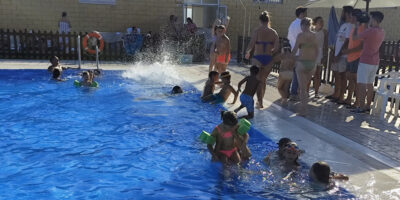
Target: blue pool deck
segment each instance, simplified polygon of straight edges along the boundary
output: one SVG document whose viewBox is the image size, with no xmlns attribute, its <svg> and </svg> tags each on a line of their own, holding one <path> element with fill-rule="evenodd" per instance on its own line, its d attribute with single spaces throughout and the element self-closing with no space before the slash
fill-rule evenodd
<svg viewBox="0 0 400 200">
<path fill-rule="evenodd" d="M 400 140 L 399 119 L 390 119 L 390 123 L 382 121 L 375 117 L 367 115 L 352 115 L 345 108 L 337 106 L 322 99 L 309 103 L 310 115 L 306 118 L 297 116 L 293 113 L 297 104 L 291 104 L 284 108 L 278 103 L 279 95 L 275 87 L 276 76 L 272 75 L 268 81 L 268 85 L 264 101 L 265 109 L 261 111 L 256 110 L 255 118 L 252 122 L 257 129 L 266 134 L 270 139 L 277 140 L 283 136 L 293 138 L 306 152 L 300 159 L 310 166 L 314 161 L 322 160 L 328 162 L 334 171 L 350 175 L 350 182 L 343 184 L 344 188 L 362 199 L 379 199 L 400 198 L 400 152 Z M 181 65 L 175 68 L 183 79 L 195 86 L 198 90 L 202 90 L 208 71 L 208 65 Z M 0 69 L 45 69 L 48 65 L 48 61 L 26 61 L 4 60 L 0 62 Z M 233 65 L 228 67 L 232 75 L 232 85 L 236 88 L 238 83 L 248 72 L 249 68 Z M 101 67 L 105 69 L 121 70 L 128 69 L 130 65 L 118 63 L 103 63 Z M 232 110 L 238 106 L 239 102 L 235 105 L 225 104 L 228 109 Z M 83 68 L 94 68 L 94 63 L 86 63 Z M 75 65 L 75 62 L 66 62 L 65 65 Z M 244 114 L 245 109 L 238 114 Z M 273 133 L 269 133 L 272 129 Z"/>
</svg>

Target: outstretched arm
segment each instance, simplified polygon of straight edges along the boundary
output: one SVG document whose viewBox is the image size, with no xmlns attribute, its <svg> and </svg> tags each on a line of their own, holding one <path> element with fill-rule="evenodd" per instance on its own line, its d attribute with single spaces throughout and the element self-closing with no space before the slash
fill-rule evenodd
<svg viewBox="0 0 400 200">
<path fill-rule="evenodd" d="M 241 80 L 238 84 L 238 88 L 237 92 L 238 94 L 241 90 L 241 85 L 247 81 L 248 81 L 248 77 L 245 77 L 245 78 Z"/>
<path fill-rule="evenodd" d="M 229 86 L 229 90 L 234 94 L 234 102 L 233 100 L 232 104 L 235 104 L 236 101 L 238 96 L 238 92 L 236 92 L 232 86 Z"/>
</svg>

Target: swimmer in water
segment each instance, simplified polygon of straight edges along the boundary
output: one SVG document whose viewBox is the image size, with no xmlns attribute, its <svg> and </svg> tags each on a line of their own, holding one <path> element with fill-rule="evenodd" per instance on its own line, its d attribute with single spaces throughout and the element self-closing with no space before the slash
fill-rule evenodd
<svg viewBox="0 0 400 200">
<path fill-rule="evenodd" d="M 171 94 L 179 94 L 183 93 L 183 91 L 181 87 L 179 86 L 174 86 L 171 92 Z"/>
<path fill-rule="evenodd" d="M 52 79 L 56 81 L 65 81 L 65 80 L 61 78 L 62 70 L 61 68 L 57 67 L 53 69 L 52 72 Z"/>
<path fill-rule="evenodd" d="M 348 181 L 349 179 L 349 177 L 345 175 L 333 172 L 331 172 L 330 166 L 325 162 L 320 161 L 315 163 L 314 163 L 310 169 L 309 173 L 310 179 L 318 183 L 325 184 L 330 184 L 334 181 L 332 180 L 343 180 Z"/>
<path fill-rule="evenodd" d="M 51 73 L 52 73 L 54 68 L 60 68 L 58 69 L 62 71 L 63 70 L 69 69 L 73 69 L 75 68 L 68 67 L 64 67 L 59 64 L 59 58 L 57 56 L 53 56 L 50 58 L 50 62 L 51 64 L 48 68 L 48 72 Z"/>
<path fill-rule="evenodd" d="M 215 145 L 207 145 L 208 149 L 212 156 L 212 161 L 220 161 L 225 164 L 230 163 L 240 163 L 241 161 L 237 146 L 237 135 L 238 135 L 236 131 L 238 127 L 238 121 L 235 113 L 231 111 L 221 111 L 221 117 L 223 122 L 216 127 L 213 131 L 211 135 L 216 141 Z"/>
</svg>

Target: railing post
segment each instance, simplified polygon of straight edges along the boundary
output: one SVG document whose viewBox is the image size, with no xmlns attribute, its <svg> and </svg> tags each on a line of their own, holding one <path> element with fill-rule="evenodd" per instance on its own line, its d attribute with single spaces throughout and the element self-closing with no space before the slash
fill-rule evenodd
<svg viewBox="0 0 400 200">
<path fill-rule="evenodd" d="M 81 48 L 80 39 L 80 35 L 78 35 L 77 38 L 77 46 L 78 60 L 78 68 L 81 69 Z"/>
</svg>

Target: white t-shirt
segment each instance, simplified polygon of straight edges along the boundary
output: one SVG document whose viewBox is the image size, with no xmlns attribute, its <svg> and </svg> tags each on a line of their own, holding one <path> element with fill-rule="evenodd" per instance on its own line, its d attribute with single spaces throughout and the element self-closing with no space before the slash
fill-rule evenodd
<svg viewBox="0 0 400 200">
<path fill-rule="evenodd" d="M 302 32 L 301 27 L 301 19 L 297 18 L 290 24 L 288 31 L 288 39 L 290 43 L 292 49 L 292 51 L 294 47 L 297 39 L 298 34 L 300 34 Z M 298 53 L 299 52 L 295 53 L 298 54 Z"/>
<path fill-rule="evenodd" d="M 345 23 L 341 25 L 339 30 L 336 36 L 335 52 L 335 56 L 337 56 L 342 48 L 346 39 L 348 39 L 353 26 L 351 23 Z M 346 57 L 346 55 L 343 55 L 343 57 Z"/>
</svg>

